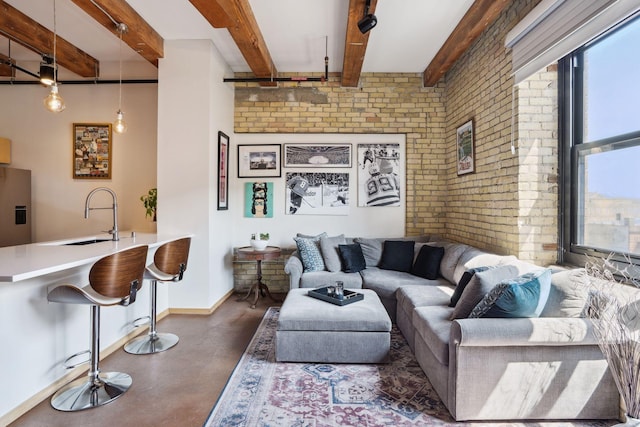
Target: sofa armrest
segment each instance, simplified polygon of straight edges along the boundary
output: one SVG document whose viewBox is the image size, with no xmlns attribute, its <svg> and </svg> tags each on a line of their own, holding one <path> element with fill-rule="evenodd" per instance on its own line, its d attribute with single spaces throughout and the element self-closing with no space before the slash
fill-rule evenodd
<svg viewBox="0 0 640 427">
<path fill-rule="evenodd" d="M 515 319 L 493 318 L 483 318 L 479 319 L 458 319 L 451 324 L 450 346 L 504 347 L 509 346 L 538 346 L 597 345 L 597 341 L 593 333 L 591 320 L 583 318 L 519 318 Z"/>
<path fill-rule="evenodd" d="M 289 275 L 290 289 L 300 288 L 300 282 L 303 271 L 303 266 L 301 261 L 296 251 L 295 250 L 287 260 L 284 266 L 285 273 Z"/>
</svg>

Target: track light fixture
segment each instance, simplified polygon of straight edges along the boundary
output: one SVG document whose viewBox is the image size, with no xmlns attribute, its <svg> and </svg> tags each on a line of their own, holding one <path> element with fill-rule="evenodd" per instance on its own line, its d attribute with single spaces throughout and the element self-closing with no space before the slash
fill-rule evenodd
<svg viewBox="0 0 640 427">
<path fill-rule="evenodd" d="M 359 29 L 362 34 L 365 34 L 377 25 L 377 17 L 373 14 L 369 14 L 371 0 L 366 0 L 364 15 L 362 19 L 357 24 Z"/>
<path fill-rule="evenodd" d="M 40 70 L 39 75 L 41 83 L 47 86 L 51 86 L 55 81 L 55 70 L 53 64 L 53 58 L 47 55 L 42 55 L 42 61 L 40 64 Z"/>
</svg>

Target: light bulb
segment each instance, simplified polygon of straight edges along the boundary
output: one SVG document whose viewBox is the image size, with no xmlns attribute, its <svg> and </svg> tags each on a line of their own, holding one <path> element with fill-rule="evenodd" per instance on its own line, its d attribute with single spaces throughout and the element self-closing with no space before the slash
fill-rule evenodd
<svg viewBox="0 0 640 427">
<path fill-rule="evenodd" d="M 120 110 L 118 110 L 117 115 L 116 121 L 114 123 L 114 131 L 117 133 L 125 133 L 127 129 L 127 125 L 123 118 L 123 114 L 125 114 Z"/>
<path fill-rule="evenodd" d="M 51 89 L 49 95 L 45 98 L 43 102 L 46 108 L 50 111 L 56 113 L 63 111 L 66 107 L 63 98 L 59 95 L 58 91 L 58 87 L 56 83 L 51 85 Z"/>
</svg>

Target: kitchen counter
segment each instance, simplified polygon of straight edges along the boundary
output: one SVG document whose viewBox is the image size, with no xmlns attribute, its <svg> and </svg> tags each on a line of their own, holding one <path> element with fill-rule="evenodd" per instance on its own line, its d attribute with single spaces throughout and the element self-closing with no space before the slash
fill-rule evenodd
<svg viewBox="0 0 640 427">
<path fill-rule="evenodd" d="M 138 245 L 148 245 L 150 249 L 155 248 L 167 242 L 188 236 L 182 235 L 162 235 L 147 233 L 137 233 L 135 238 L 131 237 L 131 232 L 121 232 L 120 241 L 112 241 L 112 240 L 84 245 L 65 245 L 69 243 L 94 239 L 110 239 L 111 235 L 105 234 L 73 238 L 62 240 L 36 243 L 0 248 L 0 282 L 17 282 L 93 263 L 105 256 Z"/>
</svg>

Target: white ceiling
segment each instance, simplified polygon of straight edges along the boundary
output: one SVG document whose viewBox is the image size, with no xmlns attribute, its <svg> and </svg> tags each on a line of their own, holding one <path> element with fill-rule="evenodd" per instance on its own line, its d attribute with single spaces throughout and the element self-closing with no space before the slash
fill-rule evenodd
<svg viewBox="0 0 640 427">
<path fill-rule="evenodd" d="M 256 19 L 278 72 L 324 72 L 325 49 L 329 57 L 329 72 L 340 72 L 342 67 L 349 0 L 249 0 Z M 471 5 L 474 0 L 378 0 L 375 14 L 379 20 L 377 26 L 371 30 L 362 72 L 423 72 L 457 24 Z M 214 29 L 187 0 L 126 0 L 165 40 L 180 39 L 211 39 L 234 72 L 246 72 L 250 70 L 226 29 Z M 87 15 L 70 0 L 56 0 L 56 33 L 103 63 L 118 60 L 120 46 L 119 39 Z M 53 0 L 6 0 L 4 1 L 53 31 Z M 39 61 L 39 56 L 11 42 L 11 56 L 18 61 Z M 123 62 L 147 62 L 123 43 L 122 50 Z M 8 40 L 0 36 L 0 53 L 8 54 Z"/>
</svg>

